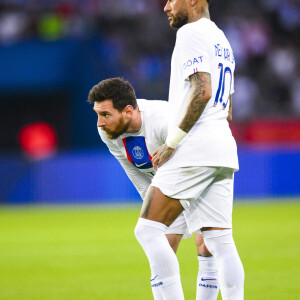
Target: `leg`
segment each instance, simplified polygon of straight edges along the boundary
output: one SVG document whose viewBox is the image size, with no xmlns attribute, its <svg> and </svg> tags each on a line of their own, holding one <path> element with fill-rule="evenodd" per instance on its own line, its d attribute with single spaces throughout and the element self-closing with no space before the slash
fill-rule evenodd
<svg viewBox="0 0 300 300">
<path fill-rule="evenodd" d="M 218 268 L 218 279 L 223 300 L 243 300 L 244 270 L 233 240 L 231 228 L 232 224 L 233 185 L 234 181 L 233 170 L 228 168 L 217 168 L 216 175 L 211 183 L 197 199 L 190 204 L 190 208 L 185 210 L 185 216 L 190 224 L 194 225 L 194 231 L 200 228 L 202 232 L 205 244 L 207 248 L 214 258 Z"/>
<path fill-rule="evenodd" d="M 149 189 L 145 198 L 141 213 L 141 217 L 139 220 L 135 229 L 135 234 L 145 253 L 149 260 L 151 272 L 151 284 L 155 300 L 161 299 L 157 297 L 158 293 L 165 300 L 183 300 L 184 298 L 180 278 L 179 266 L 177 258 L 168 241 L 165 234 L 167 227 L 176 219 L 183 209 L 179 201 L 163 195 L 159 189 L 151 186 Z"/>
<path fill-rule="evenodd" d="M 140 217 L 165 224 L 166 226 L 170 226 L 183 210 L 183 208 L 179 200 L 174 199 L 166 196 L 161 192 L 159 188 L 150 186 L 145 197 L 142 207 Z"/>
<path fill-rule="evenodd" d="M 218 228 L 204 228 L 207 230 L 202 230 L 205 243 L 210 252 L 212 253 L 216 261 L 218 268 L 218 275 L 222 297 L 222 299 L 227 300 L 244 300 L 244 271 L 242 263 L 239 256 L 232 236 L 232 230 L 228 229 L 218 230 Z"/>
<path fill-rule="evenodd" d="M 198 258 L 199 264 L 199 268 L 197 280 L 196 300 L 216 300 L 218 296 L 219 289 L 217 269 L 217 266 L 214 258 L 208 250 L 204 242 L 202 234 L 195 234 L 195 242 L 197 249 Z"/>
<path fill-rule="evenodd" d="M 166 234 L 166 236 L 170 245 L 174 252 L 175 254 L 177 251 L 178 247 L 183 235 L 181 234 Z M 155 300 L 162 300 L 164 299 L 162 294 L 160 290 L 156 287 L 154 287 L 156 286 L 152 287 L 152 292 Z M 151 280 L 153 280 L 152 278 Z"/>
<path fill-rule="evenodd" d="M 175 253 L 176 253 L 180 242 L 182 238 L 183 234 L 166 234 L 167 239 L 170 245 L 174 252 Z"/>
<path fill-rule="evenodd" d="M 195 236 L 195 243 L 197 250 L 197 254 L 204 257 L 208 257 L 212 256 L 212 255 L 207 248 L 204 242 L 204 240 L 202 234 L 196 233 Z"/>
</svg>

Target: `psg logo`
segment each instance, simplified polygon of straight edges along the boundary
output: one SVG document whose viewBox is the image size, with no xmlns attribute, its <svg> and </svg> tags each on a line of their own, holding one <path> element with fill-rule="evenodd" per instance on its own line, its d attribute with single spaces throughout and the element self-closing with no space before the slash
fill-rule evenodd
<svg viewBox="0 0 300 300">
<path fill-rule="evenodd" d="M 132 151 L 133 156 L 137 159 L 142 159 L 144 155 L 144 153 L 141 147 L 137 146 L 135 146 Z"/>
</svg>

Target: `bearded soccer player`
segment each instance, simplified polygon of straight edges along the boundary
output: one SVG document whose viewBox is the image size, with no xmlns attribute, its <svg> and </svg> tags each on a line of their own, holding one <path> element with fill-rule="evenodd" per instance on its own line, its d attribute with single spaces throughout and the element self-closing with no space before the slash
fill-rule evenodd
<svg viewBox="0 0 300 300">
<path fill-rule="evenodd" d="M 151 155 L 154 150 L 165 143 L 168 128 L 167 127 L 168 102 L 164 101 L 156 101 L 152 100 L 136 99 L 134 90 L 130 83 L 120 78 L 110 78 L 102 81 L 93 87 L 89 93 L 88 102 L 95 104 L 93 110 L 98 114 L 97 126 L 102 141 L 106 144 L 110 151 L 120 163 L 143 199 L 154 175 L 154 170 L 151 161 Z M 206 248 L 201 235 L 196 233 L 195 238 L 197 248 L 199 263 L 199 269 L 197 282 L 197 300 L 216 300 L 219 290 L 217 276 L 217 269 L 213 258 Z M 188 238 L 186 221 L 182 213 L 171 226 L 167 229 L 165 233 L 169 243 L 167 247 L 175 252 L 184 233 Z M 156 279 L 152 278 L 151 284 L 156 299 L 164 299 L 156 287 Z"/>
<path fill-rule="evenodd" d="M 134 232 L 149 261 L 152 275 L 155 279 L 155 288 L 159 290 L 164 300 L 183 300 L 184 296 L 181 284 L 178 261 L 175 254 L 168 248 L 168 242 L 164 234 L 170 224 L 183 212 L 190 232 L 202 232 L 206 247 L 214 256 L 217 266 L 221 293 L 224 300 L 241 300 L 244 296 L 244 270 L 236 248 L 232 233 L 232 213 L 234 172 L 238 170 L 237 148 L 226 118 L 231 106 L 234 89 L 234 76 L 235 62 L 232 48 L 224 33 L 210 19 L 208 0 L 168 0 L 164 9 L 168 16 L 171 27 L 178 28 L 175 47 L 172 55 L 169 94 L 169 106 L 168 135 L 165 143 L 154 152 L 152 159 L 153 166 L 157 171 L 145 197 L 140 216 Z"/>
</svg>

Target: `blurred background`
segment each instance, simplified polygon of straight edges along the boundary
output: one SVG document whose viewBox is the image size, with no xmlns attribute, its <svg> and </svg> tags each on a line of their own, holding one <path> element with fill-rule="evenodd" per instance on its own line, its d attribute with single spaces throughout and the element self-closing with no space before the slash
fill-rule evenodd
<svg viewBox="0 0 300 300">
<path fill-rule="evenodd" d="M 167 100 L 168 93 L 171 57 L 177 31 L 171 29 L 163 10 L 166 0 L 0 0 L 0 203 L 4 204 L 49 203 L 92 203 L 140 202 L 138 195 L 117 162 L 99 139 L 96 126 L 96 116 L 86 101 L 89 91 L 93 85 L 106 78 L 120 76 L 130 81 L 134 87 L 138 98 Z M 280 199 L 300 196 L 300 60 L 300 5 L 298 0 L 245 0 L 241 1 L 225 0 L 213 1 L 210 8 L 212 20 L 224 31 L 230 41 L 235 54 L 236 64 L 232 130 L 238 144 L 241 171 L 236 174 L 235 194 L 238 199 Z"/>
</svg>

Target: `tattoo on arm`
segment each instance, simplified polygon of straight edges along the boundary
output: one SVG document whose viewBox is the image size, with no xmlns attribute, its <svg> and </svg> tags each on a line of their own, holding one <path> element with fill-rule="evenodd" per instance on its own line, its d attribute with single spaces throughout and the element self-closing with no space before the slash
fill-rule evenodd
<svg viewBox="0 0 300 300">
<path fill-rule="evenodd" d="M 229 109 L 233 110 L 232 109 L 232 98 L 233 98 L 231 93 L 230 98 L 230 100 Z"/>
<path fill-rule="evenodd" d="M 207 103 L 211 97 L 211 78 L 209 73 L 199 73 L 199 72 L 190 76 L 190 82 L 192 91 L 190 97 L 186 110 L 182 119 L 179 125 L 179 128 L 186 132 L 190 132 L 189 131 L 197 121 L 199 119 L 205 108 Z"/>
<path fill-rule="evenodd" d="M 229 108 L 228 112 L 227 121 L 230 123 L 232 120 L 232 95 L 231 93 L 229 100 L 230 101 L 229 104 Z"/>
</svg>

